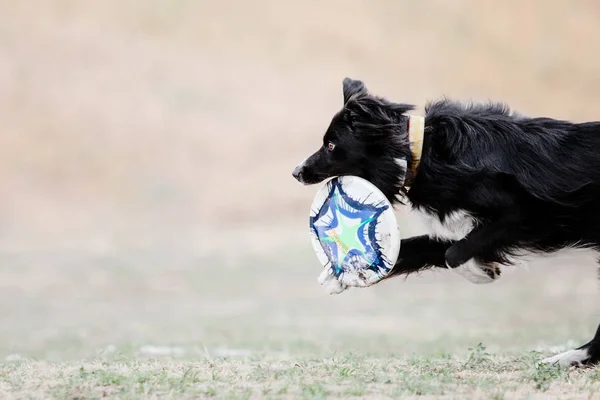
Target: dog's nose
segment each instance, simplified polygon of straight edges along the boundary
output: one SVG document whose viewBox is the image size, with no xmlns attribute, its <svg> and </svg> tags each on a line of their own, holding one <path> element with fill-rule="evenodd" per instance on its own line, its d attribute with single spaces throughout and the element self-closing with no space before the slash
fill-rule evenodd
<svg viewBox="0 0 600 400">
<path fill-rule="evenodd" d="M 295 179 L 299 181 L 301 181 L 302 171 L 302 165 L 298 165 L 293 171 L 292 174 Z"/>
</svg>

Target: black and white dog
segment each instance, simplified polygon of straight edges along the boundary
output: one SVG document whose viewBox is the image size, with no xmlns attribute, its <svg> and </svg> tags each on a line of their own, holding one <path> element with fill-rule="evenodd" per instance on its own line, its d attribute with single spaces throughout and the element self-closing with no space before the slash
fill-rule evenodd
<svg viewBox="0 0 600 400">
<path fill-rule="evenodd" d="M 414 210 L 423 214 L 431 227 L 432 234 L 402 239 L 399 259 L 388 277 L 415 272 L 434 267 L 452 268 L 476 283 L 492 282 L 500 276 L 500 266 L 510 264 L 524 252 L 549 253 L 568 247 L 585 248 L 600 251 L 600 122 L 574 123 L 547 118 L 530 118 L 515 114 L 502 104 L 464 105 L 448 100 L 432 102 L 426 106 L 422 149 L 415 150 L 409 132 L 411 105 L 394 103 L 369 93 L 362 82 L 346 78 L 343 82 L 344 107 L 333 118 L 324 136 L 321 148 L 295 169 L 292 175 L 303 184 L 316 184 L 332 176 L 355 175 L 367 179 L 381 190 L 392 203 L 402 203 L 406 198 Z M 593 339 L 581 347 L 543 361 L 567 366 L 581 366 L 600 362 L 600 326 Z M 340 292 L 347 287 L 338 282 L 331 292 Z"/>
</svg>

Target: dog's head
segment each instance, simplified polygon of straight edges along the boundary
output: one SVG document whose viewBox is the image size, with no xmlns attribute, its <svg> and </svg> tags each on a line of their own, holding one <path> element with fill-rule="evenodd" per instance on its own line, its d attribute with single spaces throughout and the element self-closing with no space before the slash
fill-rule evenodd
<svg viewBox="0 0 600 400">
<path fill-rule="evenodd" d="M 345 78 L 343 82 L 343 108 L 335 114 L 323 138 L 322 147 L 294 169 L 293 176 L 300 182 L 306 185 L 318 183 L 333 176 L 354 175 L 368 180 L 380 189 L 392 203 L 399 201 L 397 196 L 403 192 L 403 185 L 407 172 L 407 166 L 411 165 L 412 159 L 407 129 L 408 116 L 404 114 L 413 109 L 411 105 L 394 103 L 370 94 L 362 81 Z"/>
</svg>

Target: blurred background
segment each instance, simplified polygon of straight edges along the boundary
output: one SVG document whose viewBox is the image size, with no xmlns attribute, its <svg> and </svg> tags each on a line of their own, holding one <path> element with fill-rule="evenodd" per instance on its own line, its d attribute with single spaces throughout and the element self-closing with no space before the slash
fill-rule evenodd
<svg viewBox="0 0 600 400">
<path fill-rule="evenodd" d="M 303 187 L 290 177 L 294 166 L 317 148 L 332 115 L 342 106 L 341 81 L 347 76 L 363 80 L 372 91 L 389 99 L 423 106 L 426 101 L 444 95 L 463 100 L 502 100 L 524 114 L 582 121 L 600 119 L 600 4 L 595 1 L 375 1 L 206 1 L 136 0 L 83 2 L 73 0 L 1 1 L 0 25 L 0 357 L 27 355 L 50 359 L 89 356 L 107 348 L 139 352 L 149 344 L 179 346 L 186 355 L 195 348 L 298 352 L 357 349 L 357 343 L 368 351 L 408 353 L 425 349 L 451 349 L 482 340 L 495 347 L 553 345 L 587 338 L 595 327 L 597 295 L 593 260 L 545 261 L 507 275 L 494 286 L 477 287 L 445 271 L 386 282 L 368 290 L 356 290 L 332 297 L 324 294 L 316 282 L 320 267 L 308 241 L 307 216 L 316 187 Z M 422 229 L 403 209 L 398 212 L 406 236 Z"/>
</svg>

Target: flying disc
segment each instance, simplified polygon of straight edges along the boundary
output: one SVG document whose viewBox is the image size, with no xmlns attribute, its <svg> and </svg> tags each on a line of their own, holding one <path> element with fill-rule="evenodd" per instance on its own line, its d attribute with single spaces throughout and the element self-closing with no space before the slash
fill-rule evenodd
<svg viewBox="0 0 600 400">
<path fill-rule="evenodd" d="M 397 260 L 400 248 L 400 233 L 393 207 L 383 193 L 367 180 L 354 176 L 340 176 L 327 181 L 318 191 L 313 201 L 310 214 L 310 230 L 313 247 L 319 261 L 332 277 L 349 286 L 369 286 L 384 278 L 390 272 Z"/>
</svg>

